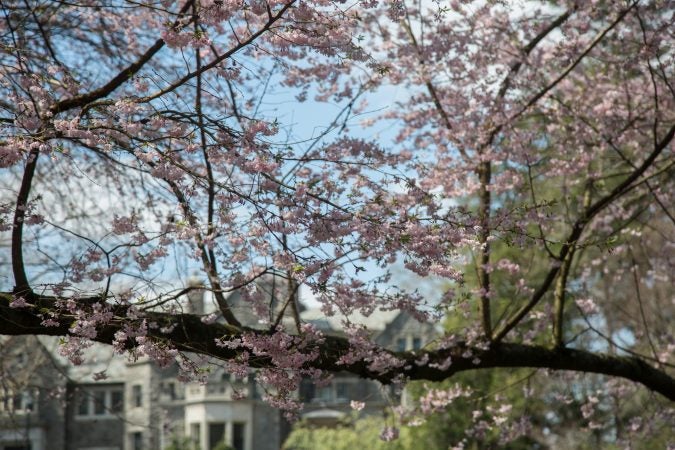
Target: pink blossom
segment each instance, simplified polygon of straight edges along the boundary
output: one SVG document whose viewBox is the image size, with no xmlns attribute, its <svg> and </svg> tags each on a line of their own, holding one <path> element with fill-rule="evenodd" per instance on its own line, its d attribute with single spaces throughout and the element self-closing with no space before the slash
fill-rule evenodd
<svg viewBox="0 0 675 450">
<path fill-rule="evenodd" d="M 596 304 L 592 298 L 580 298 L 575 300 L 575 302 L 582 312 L 587 315 L 594 314 L 598 312 L 598 308 Z"/>
<path fill-rule="evenodd" d="M 380 439 L 386 442 L 389 442 L 395 440 L 399 437 L 399 432 L 398 428 L 387 426 L 381 430 L 380 436 L 379 434 Z"/>
<path fill-rule="evenodd" d="M 14 297 L 14 298 L 12 302 L 8 305 L 12 308 L 24 308 L 30 306 L 27 302 L 25 298 L 21 296 Z"/>
<path fill-rule="evenodd" d="M 212 313 L 205 316 L 201 317 L 201 322 L 205 324 L 210 324 L 215 322 L 218 316 L 214 313 Z"/>
<path fill-rule="evenodd" d="M 363 402 L 353 400 L 350 402 L 350 406 L 353 410 L 357 411 L 361 411 L 365 406 L 365 403 Z"/>
</svg>

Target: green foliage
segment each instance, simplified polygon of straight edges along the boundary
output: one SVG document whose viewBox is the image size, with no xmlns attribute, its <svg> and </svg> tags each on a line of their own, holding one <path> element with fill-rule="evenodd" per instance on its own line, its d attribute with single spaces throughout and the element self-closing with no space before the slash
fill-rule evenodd
<svg viewBox="0 0 675 450">
<path fill-rule="evenodd" d="M 220 442 L 214 449 L 215 450 L 234 450 L 234 448 L 224 442 Z"/>
<path fill-rule="evenodd" d="M 397 440 L 386 442 L 379 437 L 383 427 L 392 425 L 392 419 L 373 416 L 363 418 L 342 424 L 334 428 L 320 427 L 313 427 L 307 424 L 297 425 L 284 444 L 283 450 L 347 450 L 358 449 L 381 450 L 447 450 L 466 438 L 466 449 L 481 449 L 496 448 L 512 450 L 546 448 L 531 439 L 522 438 L 510 443 L 500 444 L 496 435 L 488 435 L 483 439 L 467 438 L 465 431 L 471 425 L 472 401 L 459 401 L 443 413 L 431 416 L 419 426 L 400 426 L 400 434 Z"/>
<path fill-rule="evenodd" d="M 382 429 L 387 424 L 391 425 L 390 421 L 386 422 L 380 417 L 366 417 L 334 428 L 318 427 L 312 427 L 306 424 L 301 424 L 294 429 L 284 444 L 284 450 L 347 450 L 358 449 L 381 450 L 404 450 L 416 448 L 415 443 L 409 428 L 402 429 L 399 439 L 391 442 L 384 442 L 378 437 Z"/>
<path fill-rule="evenodd" d="M 201 450 L 201 447 L 196 444 L 188 437 L 176 436 L 172 436 L 170 444 L 166 448 L 165 450 Z"/>
<path fill-rule="evenodd" d="M 411 398 L 418 398 L 426 392 L 428 388 L 442 389 L 459 383 L 466 386 L 470 386 L 474 393 L 470 398 L 459 398 L 452 402 L 445 411 L 429 416 L 419 425 L 395 425 L 401 429 L 399 439 L 392 442 L 385 442 L 378 438 L 383 428 L 394 424 L 394 419 L 371 416 L 359 419 L 352 418 L 348 421 L 335 428 L 312 427 L 307 424 L 301 424 L 295 428 L 285 443 L 284 450 L 345 450 L 357 448 L 380 450 L 446 450 L 464 441 L 465 449 L 486 449 L 495 448 L 511 450 L 542 449 L 547 447 L 529 437 L 523 437 L 507 443 L 500 442 L 499 429 L 488 433 L 484 436 L 472 436 L 466 433 L 474 424 L 473 411 L 482 410 L 494 399 L 493 394 L 498 393 L 502 396 L 504 402 L 512 405 L 517 418 L 519 414 L 537 415 L 544 412 L 544 405 L 533 400 L 522 398 L 522 388 L 534 372 L 530 370 L 480 371 L 458 374 L 448 381 L 441 383 L 425 383 L 417 382 L 407 385 L 408 393 Z"/>
<path fill-rule="evenodd" d="M 502 404 L 510 404 L 513 412 L 509 416 L 509 420 L 517 420 L 523 415 L 531 416 L 539 414 L 543 405 L 522 395 L 523 389 L 529 382 L 534 372 L 530 370 L 517 370 L 483 371 L 457 374 L 452 379 L 442 383 L 411 383 L 408 388 L 411 397 L 419 399 L 429 388 L 442 389 L 458 384 L 472 388 L 473 394 L 468 398 L 460 397 L 455 400 L 442 412 L 432 415 L 426 419 L 424 424 L 411 430 L 415 442 L 423 443 L 422 448 L 445 450 L 464 440 L 465 449 L 481 449 L 496 448 L 513 450 L 528 449 L 542 449 L 547 447 L 531 438 L 522 437 L 510 442 L 500 442 L 499 426 L 488 432 L 483 436 L 467 433 L 475 423 L 474 411 L 480 411 L 484 413 L 478 420 L 492 421 L 491 415 L 485 412 L 487 405 L 495 405 L 494 397 L 499 394 Z"/>
<path fill-rule="evenodd" d="M 188 437 L 173 436 L 169 445 L 164 450 L 201 450 L 201 447 L 196 444 Z M 224 442 L 221 442 L 215 446 L 213 450 L 235 450 L 231 446 Z"/>
</svg>

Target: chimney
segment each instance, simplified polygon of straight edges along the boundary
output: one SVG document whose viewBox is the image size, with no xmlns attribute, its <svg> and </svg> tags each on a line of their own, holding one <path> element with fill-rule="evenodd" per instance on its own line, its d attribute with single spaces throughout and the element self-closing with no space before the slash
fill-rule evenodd
<svg viewBox="0 0 675 450">
<path fill-rule="evenodd" d="M 199 289 L 194 289 L 187 293 L 187 297 L 188 299 L 187 312 L 191 314 L 202 315 L 204 314 L 204 290 L 203 288 L 204 284 L 200 278 L 196 274 L 188 279 L 188 287 L 193 287 L 191 288 L 199 287 Z"/>
</svg>

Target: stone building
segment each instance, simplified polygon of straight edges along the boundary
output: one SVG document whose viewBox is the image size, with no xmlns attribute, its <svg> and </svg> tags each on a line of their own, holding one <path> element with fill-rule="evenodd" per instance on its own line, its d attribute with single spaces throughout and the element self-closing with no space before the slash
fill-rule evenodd
<svg viewBox="0 0 675 450">
<path fill-rule="evenodd" d="M 308 380 L 301 385 L 299 396 L 306 406 L 301 418 L 314 424 L 330 426 L 351 413 L 350 401 L 365 401 L 365 408 L 361 414 L 381 414 L 384 408 L 399 400 L 398 394 L 389 387 L 376 382 L 362 379 L 348 373 L 337 373 L 326 387 L 317 388 Z M 403 312 L 381 313 L 370 318 L 349 318 L 367 323 L 369 328 L 376 331 L 375 341 L 382 346 L 397 351 L 419 350 L 430 342 L 438 334 L 433 325 L 416 321 L 410 314 Z M 303 315 L 303 319 L 314 324 L 327 333 L 337 333 L 339 318 L 324 318 L 319 312 L 307 311 Z"/>
<path fill-rule="evenodd" d="M 214 371 L 205 385 L 178 382 L 176 368 L 160 369 L 150 361 L 127 362 L 122 357 L 111 358 L 111 348 L 97 344 L 86 352 L 87 363 L 76 367 L 68 364 L 57 355 L 58 340 L 44 337 L 26 336 L 1 340 L 0 351 L 4 352 L 0 369 L 0 450 L 158 450 L 168 448 L 173 442 L 184 442 L 181 437 L 189 439 L 193 444 L 180 450 L 210 450 L 223 443 L 235 450 L 266 450 L 279 449 L 289 429 L 280 412 L 262 402 L 252 378 L 243 382 L 230 380 L 222 370 Z M 108 378 L 94 382 L 94 374 L 104 371 Z M 232 398 L 233 387 L 244 393 L 243 398 Z"/>
<path fill-rule="evenodd" d="M 0 336 L 0 450 L 33 450 L 44 449 L 65 450 L 66 428 L 66 419 L 65 402 L 59 399 L 66 391 L 67 377 L 55 364 L 52 353 L 43 345 L 41 340 L 33 336 L 19 337 L 8 337 Z"/>
<path fill-rule="evenodd" d="M 181 450 L 212 450 L 224 444 L 235 450 L 278 450 L 291 429 L 279 411 L 264 404 L 252 373 L 247 380 L 235 380 L 221 367 L 214 365 L 206 384 L 180 382 L 176 365 L 162 370 L 145 358 L 132 362 L 112 355 L 112 348 L 96 344 L 86 351 L 84 365 L 74 367 L 58 354 L 58 339 L 32 336 L 0 337 L 0 450 L 163 450 L 178 442 Z M 367 401 L 366 414 L 379 413 L 386 404 L 389 391 L 378 384 L 345 373 L 336 375 L 328 386 L 317 388 L 309 382 L 303 382 L 297 395 L 306 403 L 303 418 L 319 424 L 329 424 L 349 413 L 351 400 Z M 381 330 L 376 338 L 379 343 L 394 350 L 417 349 L 429 342 L 434 333 L 432 325 L 418 323 L 404 313 L 362 318 L 372 328 Z M 313 323 L 325 332 L 339 334 L 339 318 L 325 318 L 317 311 L 298 307 L 296 312 L 304 321 Z M 187 307 L 190 312 L 198 314 L 209 313 L 202 292 L 197 289 L 190 292 Z M 236 307 L 245 308 L 245 301 L 236 294 L 230 299 Z M 260 289 L 277 289 L 263 279 Z"/>
</svg>

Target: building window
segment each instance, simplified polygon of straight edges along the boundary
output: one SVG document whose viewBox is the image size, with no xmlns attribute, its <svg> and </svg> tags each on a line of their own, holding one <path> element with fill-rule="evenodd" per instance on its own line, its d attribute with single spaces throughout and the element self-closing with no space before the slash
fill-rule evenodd
<svg viewBox="0 0 675 450">
<path fill-rule="evenodd" d="M 34 409 L 34 400 L 33 402 L 34 393 L 28 390 L 22 392 L 14 397 L 13 408 L 14 412 L 32 412 Z"/>
<path fill-rule="evenodd" d="M 123 409 L 124 403 L 124 398 L 123 391 L 119 390 L 111 391 L 111 397 L 110 412 L 114 414 L 122 413 Z"/>
<path fill-rule="evenodd" d="M 77 392 L 76 403 L 76 416 L 80 418 L 93 417 L 114 417 L 123 412 L 123 391 L 121 387 L 109 387 L 95 386 L 97 387 L 82 388 Z"/>
<path fill-rule="evenodd" d="M 143 450 L 143 436 L 142 432 L 135 432 L 131 434 L 131 446 L 132 450 Z"/>
<path fill-rule="evenodd" d="M 175 381 L 166 381 L 161 384 L 161 399 L 164 401 L 174 401 L 178 399 L 178 393 Z"/>
<path fill-rule="evenodd" d="M 328 386 L 322 387 L 317 390 L 315 400 L 321 402 L 331 402 L 333 399 L 333 389 L 332 384 Z"/>
<path fill-rule="evenodd" d="M 236 450 L 245 450 L 245 423 L 241 423 L 235 422 L 232 427 L 232 447 Z"/>
<path fill-rule="evenodd" d="M 200 436 L 201 432 L 201 428 L 199 423 L 193 423 L 191 424 L 190 425 L 190 439 L 194 446 L 199 447 L 201 444 L 201 438 Z"/>
<path fill-rule="evenodd" d="M 413 337 L 412 342 L 412 343 L 413 350 L 418 350 L 422 348 L 422 342 L 421 338 L 417 337 Z"/>
<path fill-rule="evenodd" d="M 96 446 L 94 447 L 78 447 L 78 449 L 76 450 L 121 450 L 120 447 L 116 446 Z"/>
<path fill-rule="evenodd" d="M 169 382 L 167 386 L 168 394 L 168 395 L 171 401 L 176 400 L 177 397 L 176 392 L 176 384 L 173 382 Z"/>
<path fill-rule="evenodd" d="M 349 398 L 349 383 L 342 382 L 338 382 L 335 384 L 336 396 L 336 401 L 339 402 L 345 402 L 350 399 Z"/>
<path fill-rule="evenodd" d="M 35 412 L 36 408 L 36 404 L 35 400 L 38 395 L 37 390 L 33 389 L 27 389 L 17 393 L 13 393 L 9 388 L 4 390 L 0 391 L 0 411 L 4 411 L 12 413 L 28 413 Z"/>
<path fill-rule="evenodd" d="M 396 345 L 397 351 L 401 352 L 406 350 L 407 348 L 406 338 L 398 338 L 396 342 Z"/>
<path fill-rule="evenodd" d="M 209 432 L 208 440 L 209 444 L 208 449 L 211 450 L 215 450 L 220 444 L 224 442 L 225 438 L 225 423 L 208 423 L 208 434 Z"/>
<path fill-rule="evenodd" d="M 94 410 L 94 415 L 105 415 L 107 411 L 106 410 L 106 402 L 107 392 L 105 391 L 98 390 L 93 392 Z"/>
<path fill-rule="evenodd" d="M 143 403 L 142 392 L 142 386 L 140 385 L 135 385 L 133 386 L 132 387 L 132 403 L 134 407 L 142 407 Z"/>
<path fill-rule="evenodd" d="M 90 400 L 88 392 L 81 390 L 77 396 L 77 415 L 81 416 L 85 416 L 89 415 L 89 406 Z"/>
</svg>

